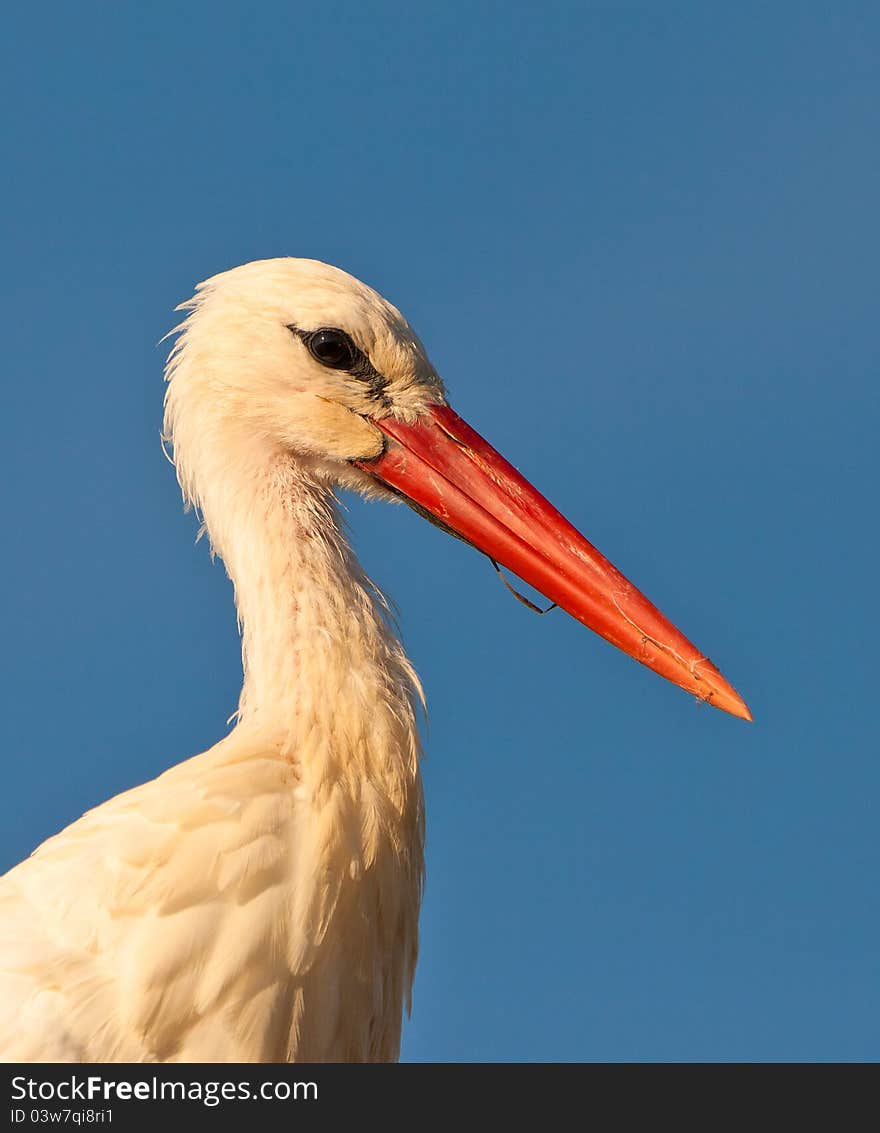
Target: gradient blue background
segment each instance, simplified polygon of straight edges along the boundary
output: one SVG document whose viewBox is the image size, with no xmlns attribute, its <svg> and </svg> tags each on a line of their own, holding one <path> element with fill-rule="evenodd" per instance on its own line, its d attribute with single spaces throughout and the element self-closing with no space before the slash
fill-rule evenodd
<svg viewBox="0 0 880 1133">
<path fill-rule="evenodd" d="M 516 463 L 721 666 L 754 708 L 753 727 L 707 709 L 616 652 L 560 612 L 537 619 L 511 600 L 485 560 L 401 509 L 349 501 L 355 542 L 369 570 L 399 605 L 405 641 L 429 692 L 426 774 L 429 870 L 413 1019 L 405 1026 L 404 1059 L 870 1059 L 878 1057 L 878 970 L 877 520 L 880 11 L 875 4 L 668 5 L 322 4 L 52 5 L 6 13 L 1 57 L 4 531 L 2 864 L 11 864 L 89 806 L 212 744 L 235 706 L 241 670 L 230 586 L 195 534 L 159 445 L 163 350 L 155 345 L 196 281 L 247 259 L 286 254 L 324 258 L 360 275 L 404 308 L 448 382 L 455 406 Z"/>
</svg>

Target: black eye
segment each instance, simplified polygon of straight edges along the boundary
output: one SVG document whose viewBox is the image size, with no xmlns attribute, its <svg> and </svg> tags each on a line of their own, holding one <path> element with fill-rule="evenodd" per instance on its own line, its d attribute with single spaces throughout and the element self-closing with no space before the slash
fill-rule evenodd
<svg viewBox="0 0 880 1133">
<path fill-rule="evenodd" d="M 354 367 L 359 358 L 360 354 L 349 336 L 339 329 L 326 328 L 314 332 L 306 337 L 306 344 L 311 354 L 321 364 L 332 369 L 348 370 Z"/>
</svg>

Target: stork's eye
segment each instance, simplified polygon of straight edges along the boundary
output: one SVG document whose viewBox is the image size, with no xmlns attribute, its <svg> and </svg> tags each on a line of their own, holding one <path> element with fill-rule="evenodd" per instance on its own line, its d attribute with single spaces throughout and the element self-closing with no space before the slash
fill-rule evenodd
<svg viewBox="0 0 880 1133">
<path fill-rule="evenodd" d="M 346 332 L 337 328 L 327 327 L 311 331 L 304 330 L 292 323 L 287 325 L 287 329 L 304 343 L 314 359 L 327 368 L 345 371 L 353 378 L 363 383 L 370 397 L 386 408 L 392 404 L 385 391 L 389 384 L 389 380 L 377 371 L 366 354 L 358 348 Z"/>
<path fill-rule="evenodd" d="M 305 340 L 310 353 L 322 365 L 332 369 L 349 370 L 355 366 L 360 357 L 360 352 L 347 334 L 341 330 L 330 328 L 324 328 L 309 334 Z"/>
</svg>

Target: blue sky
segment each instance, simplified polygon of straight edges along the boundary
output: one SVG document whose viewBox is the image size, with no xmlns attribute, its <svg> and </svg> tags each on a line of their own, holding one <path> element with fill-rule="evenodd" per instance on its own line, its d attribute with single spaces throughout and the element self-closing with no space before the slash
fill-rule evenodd
<svg viewBox="0 0 880 1133">
<path fill-rule="evenodd" d="M 455 407 L 508 456 L 721 667 L 754 709 L 752 727 L 701 707 L 558 612 L 536 619 L 510 598 L 485 560 L 402 509 L 348 501 L 355 542 L 369 571 L 398 604 L 405 642 L 427 687 L 428 877 L 413 1017 L 404 1030 L 403 1057 L 410 1060 L 871 1059 L 879 1058 L 877 661 L 877 296 L 880 105 L 877 5 L 444 4 L 264 3 L 57 6 L 9 13 L 0 47 L 4 369 L 4 767 L 0 862 L 8 866 L 86 808 L 208 746 L 224 733 L 241 677 L 230 586 L 195 534 L 159 445 L 163 351 L 155 345 L 196 280 L 248 259 L 287 254 L 324 258 L 368 280 L 407 312 L 448 384 Z"/>
</svg>

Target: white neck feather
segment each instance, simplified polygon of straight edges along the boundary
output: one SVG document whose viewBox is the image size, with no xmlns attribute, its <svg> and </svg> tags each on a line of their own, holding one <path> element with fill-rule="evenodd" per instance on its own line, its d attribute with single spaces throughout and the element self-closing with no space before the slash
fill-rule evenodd
<svg viewBox="0 0 880 1133">
<path fill-rule="evenodd" d="M 379 716 L 395 722 L 395 741 L 406 748 L 398 755 L 414 774 L 418 748 L 413 698 L 422 696 L 418 679 L 389 625 L 384 600 L 362 570 L 344 536 L 332 491 L 291 459 L 278 456 L 249 478 L 248 486 L 222 491 L 222 524 L 214 524 L 210 497 L 201 501 L 206 526 L 232 580 L 242 633 L 244 682 L 238 710 L 239 722 L 295 746 L 333 780 L 345 773 L 345 765 L 374 762 L 379 755 L 394 759 L 397 752 L 377 752 L 364 742 Z"/>
<path fill-rule="evenodd" d="M 264 729 L 287 733 L 297 721 L 330 722 L 342 712 L 374 714 L 377 697 L 409 700 L 418 682 L 387 622 L 381 597 L 364 573 L 343 535 L 333 493 L 293 464 L 280 458 L 255 481 L 250 492 L 238 494 L 237 512 L 225 520 L 222 544 L 217 545 L 232 579 L 242 629 L 244 682 L 239 708 L 239 721 L 259 723 Z"/>
</svg>

